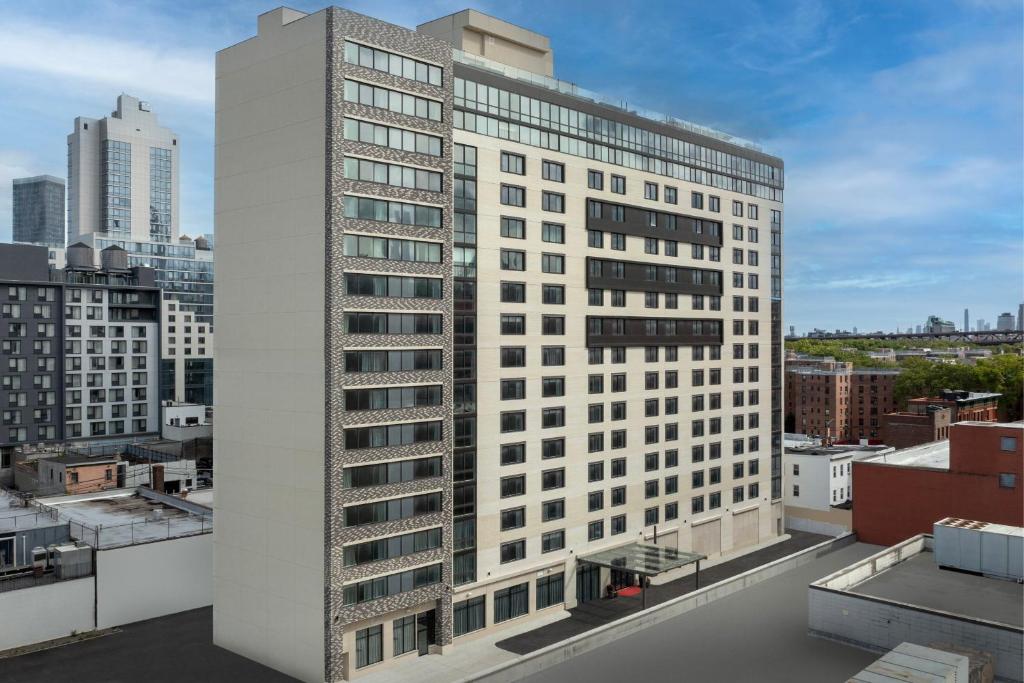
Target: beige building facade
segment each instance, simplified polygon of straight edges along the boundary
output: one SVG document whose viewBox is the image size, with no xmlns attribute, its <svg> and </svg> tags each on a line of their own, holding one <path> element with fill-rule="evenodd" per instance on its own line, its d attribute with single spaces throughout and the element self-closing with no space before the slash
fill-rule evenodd
<svg viewBox="0 0 1024 683">
<path fill-rule="evenodd" d="M 282 8 L 260 16 L 258 36 L 218 53 L 217 102 L 217 390 L 214 638 L 219 644 L 304 680 L 344 680 L 386 667 L 397 658 L 441 654 L 486 633 L 601 596 L 606 587 L 638 580 L 579 560 L 597 551 L 639 542 L 696 552 L 716 563 L 781 537 L 781 266 L 782 160 L 692 123 L 655 121 L 578 96 L 555 80 L 548 38 L 470 10 L 409 30 L 333 7 L 313 15 Z"/>
</svg>

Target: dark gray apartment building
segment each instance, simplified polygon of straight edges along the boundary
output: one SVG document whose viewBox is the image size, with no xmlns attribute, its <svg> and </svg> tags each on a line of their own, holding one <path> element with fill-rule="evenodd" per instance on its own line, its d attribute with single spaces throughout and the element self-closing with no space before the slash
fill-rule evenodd
<svg viewBox="0 0 1024 683">
<path fill-rule="evenodd" d="M 94 266 L 90 248 L 76 244 L 68 249 L 68 265 L 63 269 L 50 268 L 45 246 L 0 243 L 0 429 L 0 447 L 6 458 L 21 445 L 60 441 L 122 438 L 159 432 L 159 394 L 160 290 L 155 286 L 152 268 L 128 267 L 124 252 L 114 247 L 103 252 L 100 266 Z"/>
<path fill-rule="evenodd" d="M 65 180 L 53 176 L 44 175 L 34 177 L 14 179 L 12 183 L 13 205 L 13 241 L 62 248 L 65 244 Z"/>
</svg>

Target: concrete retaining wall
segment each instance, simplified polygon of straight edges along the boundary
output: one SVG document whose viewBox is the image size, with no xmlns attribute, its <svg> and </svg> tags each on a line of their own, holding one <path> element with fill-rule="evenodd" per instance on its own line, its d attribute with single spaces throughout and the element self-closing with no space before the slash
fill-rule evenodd
<svg viewBox="0 0 1024 683">
<path fill-rule="evenodd" d="M 139 544 L 97 552 L 97 628 L 103 628 L 135 622 L 211 605 L 213 597 L 212 586 L 212 533 L 155 542 Z"/>
<path fill-rule="evenodd" d="M 555 644 L 483 671 L 462 681 L 484 681 L 488 683 L 512 683 L 585 653 L 602 647 L 629 635 L 678 616 L 813 561 L 821 556 L 856 542 L 854 534 L 848 533 L 838 538 L 833 539 L 693 592 Z"/>
<path fill-rule="evenodd" d="M 63 581 L 0 593 L 0 651 L 71 635 L 74 632 L 92 631 L 94 627 L 94 578 L 90 577 Z"/>
</svg>

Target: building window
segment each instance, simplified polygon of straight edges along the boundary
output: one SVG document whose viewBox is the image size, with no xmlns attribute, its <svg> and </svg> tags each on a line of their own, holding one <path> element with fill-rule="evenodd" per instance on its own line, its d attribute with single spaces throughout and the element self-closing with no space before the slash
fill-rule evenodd
<svg viewBox="0 0 1024 683">
<path fill-rule="evenodd" d="M 1000 438 L 1000 450 L 1006 452 L 1015 452 L 1017 448 L 1017 437 L 1004 437 L 1006 436 Z"/>
<path fill-rule="evenodd" d="M 356 668 L 360 668 L 380 662 L 383 658 L 383 625 L 378 625 L 357 631 L 356 636 Z"/>
<path fill-rule="evenodd" d="M 545 522 L 564 518 L 565 503 L 564 499 L 559 499 L 542 502 L 542 521 Z"/>
<path fill-rule="evenodd" d="M 678 192 L 677 188 L 673 187 L 666 186 L 664 192 L 664 196 L 666 203 L 673 204 L 678 204 Z"/>
<path fill-rule="evenodd" d="M 524 615 L 529 612 L 529 604 L 528 599 L 529 583 L 523 583 L 518 585 L 496 591 L 494 595 L 494 623 L 498 623 Z"/>
<path fill-rule="evenodd" d="M 538 578 L 536 582 L 536 607 L 538 610 L 564 602 L 564 572 L 559 574 Z"/>
<path fill-rule="evenodd" d="M 525 494 L 525 475 L 516 475 L 518 476 L 505 477 L 500 480 L 500 494 L 502 498 L 518 496 Z"/>
<path fill-rule="evenodd" d="M 525 303 L 525 283 L 515 282 L 502 282 L 500 285 L 500 298 L 503 303 Z"/>
<path fill-rule="evenodd" d="M 500 458 L 500 465 L 506 465 L 519 464 L 525 462 L 525 443 L 517 443 L 515 444 L 505 444 L 501 445 Z"/>
<path fill-rule="evenodd" d="M 565 213 L 565 195 L 546 191 L 542 193 L 542 210 L 559 213 Z"/>
<path fill-rule="evenodd" d="M 526 192 L 525 188 L 517 186 L 502 184 L 500 191 L 500 203 L 503 205 L 522 207 L 526 207 Z"/>
<path fill-rule="evenodd" d="M 999 487 L 1011 489 L 1016 488 L 1016 475 L 1013 473 L 999 473 Z"/>
<path fill-rule="evenodd" d="M 704 209 L 704 197 L 703 193 L 697 192 L 691 192 L 691 208 L 698 209 Z"/>
<path fill-rule="evenodd" d="M 799 497 L 800 495 L 800 489 L 799 485 L 794 484 L 792 489 L 794 498 L 795 497 Z"/>
<path fill-rule="evenodd" d="M 393 621 L 393 656 L 397 656 L 416 649 L 416 615 L 410 615 L 403 618 L 397 619 Z"/>
<path fill-rule="evenodd" d="M 500 545 L 500 563 L 504 564 L 524 559 L 526 555 L 525 550 L 525 539 L 504 543 Z"/>
<path fill-rule="evenodd" d="M 658 200 L 658 186 L 656 183 L 646 182 L 644 184 L 644 198 L 650 200 Z"/>
<path fill-rule="evenodd" d="M 565 487 L 565 471 L 562 467 L 558 469 L 548 470 L 541 472 L 542 480 L 542 490 L 550 490 Z"/>
<path fill-rule="evenodd" d="M 542 241 L 550 243 L 564 244 L 564 225 L 560 224 L 544 222 L 542 225 Z"/>
<path fill-rule="evenodd" d="M 542 553 L 546 553 L 564 549 L 565 545 L 565 530 L 558 530 L 542 534 Z"/>
<path fill-rule="evenodd" d="M 525 239 L 525 221 L 520 218 L 506 217 L 502 216 L 500 220 L 500 233 L 502 237 L 518 239 Z"/>
<path fill-rule="evenodd" d="M 588 523 L 588 541 L 594 541 L 603 538 L 604 534 L 603 519 Z"/>
<path fill-rule="evenodd" d="M 602 171 L 588 170 L 588 188 L 599 190 L 603 190 L 604 182 L 604 175 Z"/>
<path fill-rule="evenodd" d="M 556 274 L 565 274 L 565 259 L 564 255 L 554 254 L 542 254 L 542 272 Z"/>
<path fill-rule="evenodd" d="M 502 315 L 500 320 L 501 328 L 501 334 L 506 335 L 521 335 L 525 334 L 525 315 Z"/>
<path fill-rule="evenodd" d="M 485 596 L 479 596 L 453 604 L 453 620 L 454 636 L 459 636 L 473 631 L 482 629 L 486 626 L 485 609 Z"/>
<path fill-rule="evenodd" d="M 556 162 L 544 160 L 542 163 L 542 179 L 558 182 L 564 182 L 564 165 Z"/>
<path fill-rule="evenodd" d="M 610 188 L 613 193 L 622 194 L 626 194 L 626 181 L 625 177 L 613 174 L 611 176 L 611 184 Z"/>
<path fill-rule="evenodd" d="M 500 265 L 502 270 L 525 271 L 525 252 L 521 251 L 502 249 L 500 253 Z"/>
<path fill-rule="evenodd" d="M 500 163 L 501 171 L 521 175 L 525 175 L 525 158 L 524 156 L 508 152 L 501 152 Z"/>
</svg>

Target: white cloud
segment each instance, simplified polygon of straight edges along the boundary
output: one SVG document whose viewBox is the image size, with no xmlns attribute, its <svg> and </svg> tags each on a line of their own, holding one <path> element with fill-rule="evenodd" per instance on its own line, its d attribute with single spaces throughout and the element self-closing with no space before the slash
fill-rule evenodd
<svg viewBox="0 0 1024 683">
<path fill-rule="evenodd" d="M 214 61 L 212 52 L 206 51 L 169 48 L 102 35 L 60 31 L 36 23 L 15 21 L 0 23 L 0 69 L 37 75 L 41 77 L 77 82 L 86 81 L 124 91 L 144 93 L 148 96 L 158 95 L 204 106 L 212 106 L 214 99 Z"/>
</svg>

